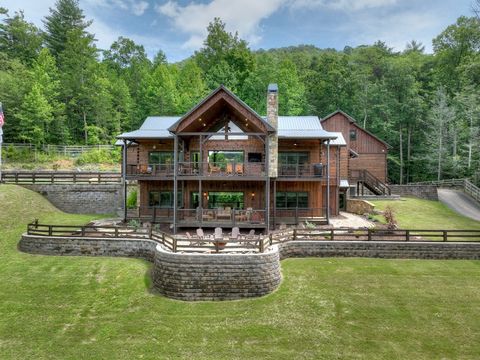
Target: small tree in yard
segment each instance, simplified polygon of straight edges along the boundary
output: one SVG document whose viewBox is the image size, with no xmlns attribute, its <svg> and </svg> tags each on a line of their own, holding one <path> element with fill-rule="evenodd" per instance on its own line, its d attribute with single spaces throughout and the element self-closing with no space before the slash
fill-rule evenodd
<svg viewBox="0 0 480 360">
<path fill-rule="evenodd" d="M 387 229 L 389 230 L 393 230 L 397 229 L 397 221 L 395 218 L 395 214 L 393 208 L 389 206 L 387 206 L 384 211 L 383 215 L 387 224 Z"/>
</svg>

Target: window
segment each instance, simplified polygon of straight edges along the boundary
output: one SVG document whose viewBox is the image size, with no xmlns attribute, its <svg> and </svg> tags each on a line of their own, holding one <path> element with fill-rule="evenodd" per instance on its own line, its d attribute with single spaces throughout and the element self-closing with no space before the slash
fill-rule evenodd
<svg viewBox="0 0 480 360">
<path fill-rule="evenodd" d="M 174 156 L 173 152 L 167 151 L 151 151 L 153 152 L 149 152 L 149 164 L 173 164 L 173 160 Z"/>
<path fill-rule="evenodd" d="M 308 208 L 308 192 L 277 192 L 276 197 L 276 208 Z"/>
<path fill-rule="evenodd" d="M 307 152 L 280 152 L 279 155 L 279 163 L 282 165 L 300 165 L 307 164 L 309 161 L 309 153 Z"/>
<path fill-rule="evenodd" d="M 149 194 L 149 206 L 152 207 L 169 208 L 173 208 L 174 195 L 173 191 L 150 191 Z M 180 191 L 177 196 L 177 205 L 181 207 L 182 201 L 182 194 Z"/>
<path fill-rule="evenodd" d="M 244 192 L 208 192 L 208 208 L 223 208 L 228 207 L 238 209 L 244 209 Z"/>
<path fill-rule="evenodd" d="M 350 140 L 355 141 L 357 138 L 357 133 L 356 129 L 351 129 L 349 133 L 350 139 Z"/>
</svg>

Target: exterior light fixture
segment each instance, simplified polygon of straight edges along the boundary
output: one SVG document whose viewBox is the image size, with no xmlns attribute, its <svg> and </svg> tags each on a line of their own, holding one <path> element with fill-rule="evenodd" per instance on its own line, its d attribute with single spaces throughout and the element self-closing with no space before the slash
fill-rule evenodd
<svg viewBox="0 0 480 360">
<path fill-rule="evenodd" d="M 255 197 L 255 192 L 252 192 L 251 195 L 253 197 Z"/>
</svg>

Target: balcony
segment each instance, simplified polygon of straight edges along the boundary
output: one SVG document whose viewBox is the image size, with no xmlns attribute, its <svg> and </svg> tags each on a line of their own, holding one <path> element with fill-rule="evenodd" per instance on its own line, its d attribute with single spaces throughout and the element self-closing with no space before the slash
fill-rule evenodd
<svg viewBox="0 0 480 360">
<path fill-rule="evenodd" d="M 261 178 L 266 176 L 265 169 L 265 164 L 260 162 L 220 162 L 216 163 L 208 162 L 201 163 L 197 162 L 179 162 L 178 167 L 178 177 L 196 177 L 219 178 L 223 179 L 228 178 L 235 178 L 239 179 L 244 178 Z"/>
<path fill-rule="evenodd" d="M 315 164 L 278 164 L 278 177 L 281 178 L 302 179 L 303 178 L 318 178 L 316 179 L 326 178 L 327 174 L 327 167 L 320 163 Z"/>
</svg>

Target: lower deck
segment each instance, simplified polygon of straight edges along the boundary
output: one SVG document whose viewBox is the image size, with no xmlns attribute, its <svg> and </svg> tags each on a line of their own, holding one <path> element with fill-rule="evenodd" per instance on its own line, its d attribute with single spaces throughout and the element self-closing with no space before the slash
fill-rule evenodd
<svg viewBox="0 0 480 360">
<path fill-rule="evenodd" d="M 326 184 L 314 181 L 308 182 L 287 182 L 271 180 L 269 184 L 264 181 L 249 181 L 235 182 L 178 180 L 177 191 L 177 207 L 175 215 L 174 202 L 173 181 L 138 181 L 138 187 L 137 208 L 128 210 L 128 217 L 159 224 L 171 224 L 175 223 L 177 228 L 196 227 L 235 227 L 255 229 L 265 229 L 269 224 L 272 229 L 281 224 L 292 225 L 307 221 L 318 223 L 328 223 L 329 215 L 338 215 L 338 188 L 332 185 L 328 192 Z M 329 213 L 327 213 L 327 196 L 330 192 Z"/>
</svg>

